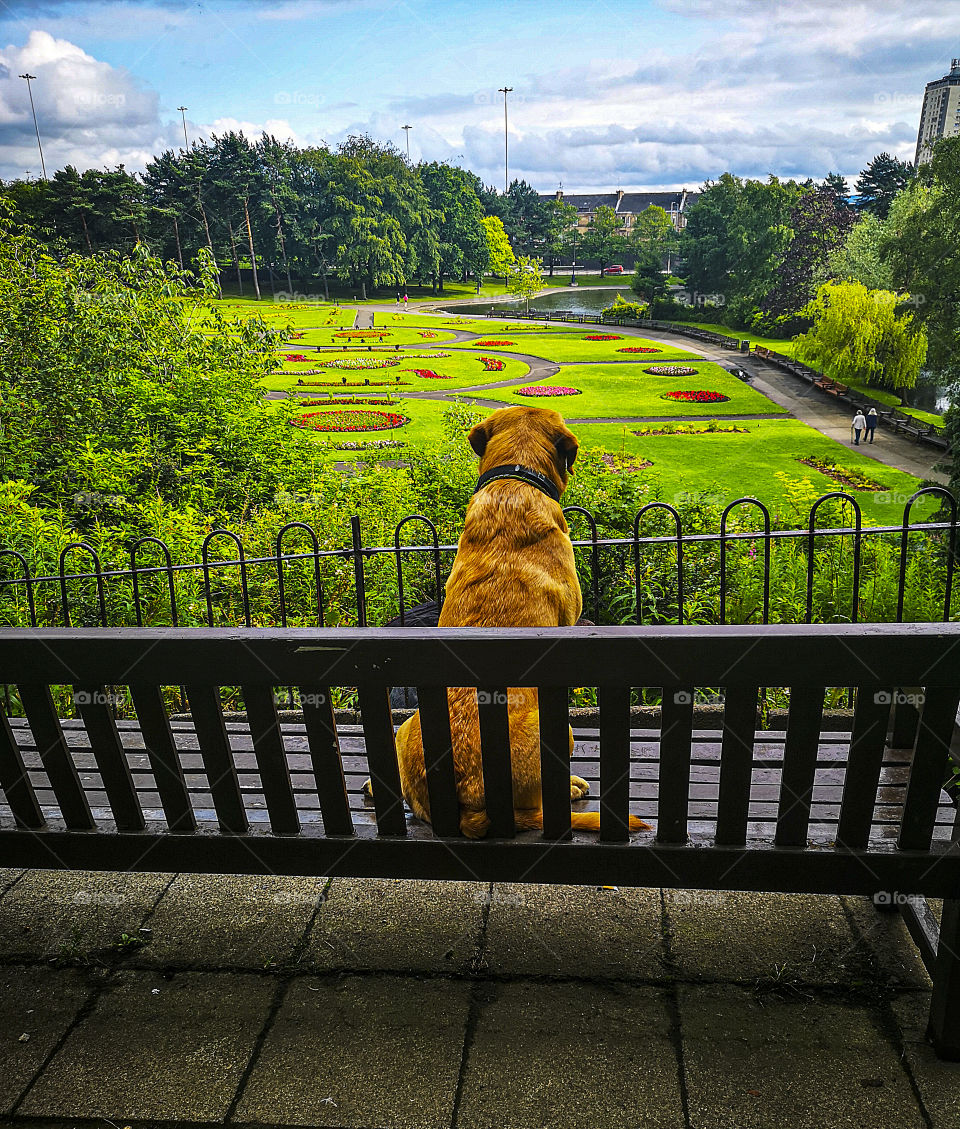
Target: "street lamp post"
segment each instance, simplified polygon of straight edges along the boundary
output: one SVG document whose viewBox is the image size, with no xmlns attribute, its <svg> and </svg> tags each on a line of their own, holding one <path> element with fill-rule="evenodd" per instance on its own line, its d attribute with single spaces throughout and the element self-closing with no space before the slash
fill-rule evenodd
<svg viewBox="0 0 960 1129">
<path fill-rule="evenodd" d="M 407 159 L 409 162 L 410 157 L 409 136 L 409 132 L 413 126 L 407 124 L 400 127 L 405 131 L 406 137 L 406 153 Z"/>
<path fill-rule="evenodd" d="M 38 148 L 40 156 L 43 178 L 46 182 L 47 177 L 37 121 L 37 119 L 34 102 L 32 95 L 31 80 L 35 80 L 37 76 L 29 73 L 25 73 L 18 76 L 27 82 L 28 91 L 38 144 Z"/>
<path fill-rule="evenodd" d="M 573 260 L 571 270 L 572 271 L 569 286 L 577 286 L 578 282 L 576 276 L 576 257 L 577 251 L 578 229 L 575 229 L 573 233 Z"/>
<path fill-rule="evenodd" d="M 505 162 L 505 183 L 504 194 L 506 195 L 508 191 L 508 124 L 507 95 L 514 89 L 507 87 L 497 89 L 504 95 L 504 140 Z"/>
<path fill-rule="evenodd" d="M 182 118 L 183 128 L 185 145 L 185 149 L 189 149 L 189 144 L 187 134 L 187 129 L 185 119 L 185 112 L 187 108 L 186 106 L 181 106 L 177 109 L 181 112 Z"/>
</svg>

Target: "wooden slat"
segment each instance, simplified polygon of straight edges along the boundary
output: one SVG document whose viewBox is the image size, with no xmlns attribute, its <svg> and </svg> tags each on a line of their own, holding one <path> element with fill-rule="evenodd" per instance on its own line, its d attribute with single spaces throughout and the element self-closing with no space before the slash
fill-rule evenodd
<svg viewBox="0 0 960 1129">
<path fill-rule="evenodd" d="M 261 684 L 243 686 L 242 690 L 263 792 L 273 831 L 278 834 L 297 834 L 300 830 L 300 822 L 294 798 L 281 730 L 272 688 Z"/>
<path fill-rule="evenodd" d="M 325 833 L 330 836 L 351 836 L 354 830 L 345 784 L 342 758 L 329 687 L 301 686 L 299 690 L 310 756 Z"/>
<path fill-rule="evenodd" d="M 745 844 L 751 791 L 753 758 L 757 715 L 758 687 L 730 687 L 726 692 L 724 705 L 716 841 L 720 845 L 740 845 Z"/>
<path fill-rule="evenodd" d="M 836 844 L 849 848 L 865 847 L 869 840 L 883 763 L 887 730 L 893 692 L 891 687 L 865 685 L 858 689 L 846 772 L 844 782 Z"/>
<path fill-rule="evenodd" d="M 162 698 L 160 687 L 144 684 L 130 684 L 129 688 L 139 722 L 147 757 L 154 777 L 168 827 L 173 833 L 188 833 L 196 830 L 196 821 L 190 801 L 179 756 L 171 729 L 168 714 Z"/>
<path fill-rule="evenodd" d="M 817 760 L 825 687 L 793 686 L 790 691 L 790 698 L 775 842 L 779 846 L 803 846 L 806 840 Z"/>
<path fill-rule="evenodd" d="M 95 760 L 118 828 L 127 831 L 142 830 L 145 825 L 144 816 L 137 797 L 126 756 L 108 703 L 109 699 L 104 686 L 75 686 L 74 700 L 84 724 Z"/>
<path fill-rule="evenodd" d="M 24 764 L 22 754 L 5 713 L 0 708 L 0 785 L 18 828 L 39 829 L 44 826 L 45 820 Z"/>
<path fill-rule="evenodd" d="M 438 836 L 455 836 L 460 834 L 460 809 L 453 755 L 447 689 L 441 686 L 417 687 L 420 723 L 430 808 L 431 825 Z"/>
<path fill-rule="evenodd" d="M 630 733 L 630 687 L 615 685 L 601 685 L 598 689 L 598 698 L 600 729 L 600 840 L 608 842 L 626 842 L 629 837 Z"/>
<path fill-rule="evenodd" d="M 477 693 L 484 786 L 485 808 L 491 823 L 488 835 L 503 838 L 515 837 L 515 824 L 508 707 L 509 693 L 507 687 L 479 687 Z"/>
<path fill-rule="evenodd" d="M 927 689 L 923 703 L 898 842 L 898 846 L 903 850 L 928 850 L 930 844 L 943 784 L 946 778 L 950 747 L 960 694 L 954 687 Z"/>
<path fill-rule="evenodd" d="M 35 740 L 40 758 L 51 784 L 66 825 L 71 830 L 93 829 L 95 823 L 53 705 L 49 686 L 37 683 L 23 683 L 18 686 L 19 694 Z"/>
<path fill-rule="evenodd" d="M 929 1035 L 938 1056 L 955 1061 L 960 1060 L 960 900 L 949 899 L 944 901 L 941 917 L 938 947 L 932 976 L 933 982 L 929 1027 Z"/>
<path fill-rule="evenodd" d="M 371 778 L 378 831 L 382 835 L 405 835 L 407 830 L 387 687 L 381 684 L 362 684 L 357 687 Z"/>
<path fill-rule="evenodd" d="M 684 843 L 687 838 L 687 812 L 689 797 L 694 687 L 663 686 L 661 711 L 660 774 L 657 831 L 657 841 L 665 843 Z"/>
<path fill-rule="evenodd" d="M 245 812 L 223 718 L 219 686 L 193 683 L 185 687 L 202 757 L 220 828 L 227 832 L 240 833 L 248 830 L 248 820 Z"/>
<path fill-rule="evenodd" d="M 571 834 L 571 804 L 570 781 L 571 770 L 568 695 L 566 687 L 545 687 L 538 690 L 543 822 L 543 835 L 545 839 L 558 840 L 569 838 Z"/>
</svg>

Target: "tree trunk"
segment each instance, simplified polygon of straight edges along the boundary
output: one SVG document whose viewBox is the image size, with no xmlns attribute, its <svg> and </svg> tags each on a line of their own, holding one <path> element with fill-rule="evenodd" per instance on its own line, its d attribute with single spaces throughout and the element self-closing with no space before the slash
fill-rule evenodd
<svg viewBox="0 0 960 1129">
<path fill-rule="evenodd" d="M 93 255 L 93 249 L 88 227 L 85 216 L 85 213 L 81 210 L 80 214 L 82 223 L 83 230 L 89 253 Z"/>
<path fill-rule="evenodd" d="M 181 270 L 183 270 L 184 266 L 182 250 L 179 233 L 178 221 L 176 215 L 172 215 L 179 263 Z"/>
<path fill-rule="evenodd" d="M 242 278 L 232 225 L 229 219 L 227 221 L 228 231 L 231 245 L 231 249 L 238 281 L 240 296 L 243 297 L 243 289 Z"/>
<path fill-rule="evenodd" d="M 251 260 L 253 284 L 257 299 L 260 300 L 261 296 L 259 285 L 250 218 L 249 214 L 248 197 L 244 197 L 244 207 L 249 248 Z"/>
<path fill-rule="evenodd" d="M 276 224 L 281 253 L 285 269 L 288 291 L 292 297 L 293 289 L 289 263 L 285 248 L 285 241 L 282 228 L 281 216 L 274 197 L 271 193 L 271 198 L 273 203 L 276 217 Z"/>
<path fill-rule="evenodd" d="M 203 206 L 200 183 L 198 181 L 198 205 L 203 221 L 207 242 L 208 249 L 216 264 L 215 254 L 210 233 L 209 225 L 206 212 Z M 219 267 L 217 267 L 217 283 L 219 295 L 222 299 L 222 286 L 220 280 L 220 274 Z"/>
</svg>

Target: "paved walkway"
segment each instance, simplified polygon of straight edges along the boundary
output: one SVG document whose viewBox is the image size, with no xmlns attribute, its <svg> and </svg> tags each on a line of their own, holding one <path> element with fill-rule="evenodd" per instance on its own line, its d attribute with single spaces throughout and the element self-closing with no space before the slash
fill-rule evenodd
<svg viewBox="0 0 960 1129">
<path fill-rule="evenodd" d="M 0 871 L 0 1122 L 5 1126 L 171 1126 L 268 1125 L 408 1129 L 632 1129 L 639 1126 L 681 1129 L 955 1129 L 960 1123 L 960 1066 L 938 1062 L 922 1038 L 930 985 L 898 915 L 881 914 L 865 899 L 448 883 Z M 146 943 L 115 944 L 123 932 Z"/>
</svg>

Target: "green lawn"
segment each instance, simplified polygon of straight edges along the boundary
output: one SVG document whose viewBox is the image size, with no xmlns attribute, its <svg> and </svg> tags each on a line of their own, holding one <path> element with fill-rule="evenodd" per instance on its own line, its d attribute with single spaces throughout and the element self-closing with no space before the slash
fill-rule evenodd
<svg viewBox="0 0 960 1129">
<path fill-rule="evenodd" d="M 895 524 L 901 519 L 905 501 L 919 486 L 915 478 L 838 444 L 796 420 L 758 420 L 737 422 L 745 432 L 637 437 L 631 432 L 642 425 L 604 424 L 578 424 L 573 427 L 582 445 L 603 447 L 607 451 L 650 460 L 652 466 L 638 472 L 648 479 L 663 501 L 673 502 L 685 495 L 697 494 L 723 506 L 739 497 L 754 496 L 785 518 L 806 521 L 813 499 L 825 493 L 846 488 L 821 472 L 797 460 L 808 455 L 834 459 L 839 467 L 856 468 L 884 489 L 880 491 L 845 490 L 857 498 L 866 521 L 872 524 Z M 914 507 L 918 518 L 932 510 L 932 504 Z M 791 509 L 790 495 L 800 496 L 801 503 L 796 513 Z"/>
<path fill-rule="evenodd" d="M 409 418 L 410 422 L 398 428 L 383 431 L 331 433 L 308 432 L 318 444 L 331 448 L 346 442 L 371 443 L 383 440 L 400 441 L 413 448 L 421 444 L 438 442 L 442 436 L 442 413 L 450 405 L 444 401 L 415 401 L 398 399 L 394 407 L 374 408 L 388 412 L 396 412 Z M 359 458 L 368 459 L 403 459 L 405 454 L 404 448 L 375 448 L 368 450 L 351 450 L 334 452 L 337 459 L 350 460 Z M 323 407 L 318 405 L 304 409 L 304 413 L 324 411 Z M 286 405 L 281 403 L 280 410 L 286 410 Z M 346 406 L 341 410 L 350 410 Z"/>
<path fill-rule="evenodd" d="M 480 340 L 506 340 L 511 344 L 496 346 L 480 346 L 474 341 L 457 344 L 454 348 L 482 348 L 499 353 L 514 351 L 541 357 L 559 362 L 608 361 L 655 363 L 698 357 L 695 348 L 684 350 L 643 338 L 617 334 L 614 341 L 587 341 L 592 330 L 586 328 L 573 333 L 542 333 L 528 335 L 521 340 L 514 340 L 515 335 L 505 337 L 490 330 L 485 331 Z M 644 354 L 621 353 L 621 349 L 628 347 L 649 347 L 658 349 L 658 353 Z M 605 334 L 606 330 L 600 327 L 594 333 Z"/>
<path fill-rule="evenodd" d="M 356 309 L 329 303 L 307 303 L 260 301 L 233 298 L 209 303 L 219 309 L 224 317 L 249 318 L 260 315 L 269 326 L 279 326 L 289 323 L 296 327 L 317 326 L 351 327 L 356 317 Z"/>
<path fill-rule="evenodd" d="M 503 357 L 504 369 L 498 372 L 486 370 L 476 354 L 450 352 L 449 356 L 410 356 L 411 353 L 447 353 L 447 349 L 433 350 L 403 350 L 400 365 L 377 369 L 362 370 L 326 369 L 321 375 L 303 375 L 304 380 L 328 380 L 341 383 L 344 377 L 350 382 L 377 381 L 395 381 L 398 376 L 407 383 L 406 391 L 451 391 L 455 389 L 525 377 L 530 370 L 526 363 L 515 358 Z M 311 358 L 307 364 L 286 361 L 282 363 L 282 372 L 265 378 L 262 385 L 269 390 L 282 391 L 295 386 L 297 378 L 307 370 L 322 368 L 323 362 L 338 359 L 395 359 L 399 354 L 388 353 L 326 352 L 314 354 L 308 351 L 303 354 Z M 450 381 L 419 377 L 410 370 L 415 368 L 430 370 L 453 377 Z M 359 390 L 354 388 L 348 390 L 352 395 Z M 320 388 L 323 393 L 330 389 Z"/>
<path fill-rule="evenodd" d="M 485 389 L 484 397 L 512 404 L 523 403 L 554 408 L 567 416 L 577 418 L 629 416 L 736 416 L 781 413 L 785 410 L 748 385 L 738 380 L 715 363 L 701 361 L 688 366 L 697 368 L 696 376 L 657 376 L 645 373 L 641 365 L 566 365 L 557 377 L 544 381 L 537 381 L 537 385 L 576 387 L 583 394 L 576 396 L 535 399 L 519 397 L 512 388 Z M 729 397 L 727 402 L 707 405 L 660 399 L 663 392 L 704 389 L 718 392 Z"/>
</svg>

